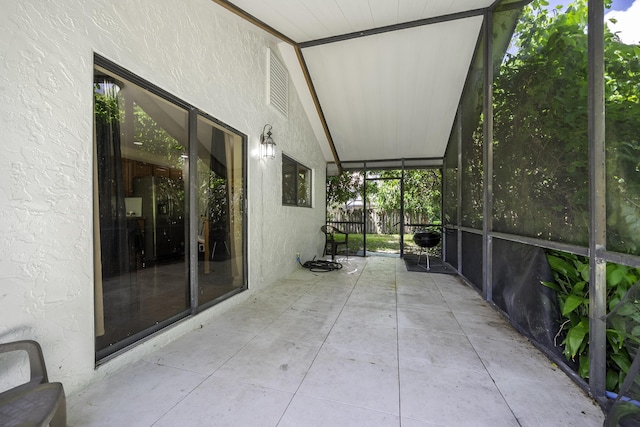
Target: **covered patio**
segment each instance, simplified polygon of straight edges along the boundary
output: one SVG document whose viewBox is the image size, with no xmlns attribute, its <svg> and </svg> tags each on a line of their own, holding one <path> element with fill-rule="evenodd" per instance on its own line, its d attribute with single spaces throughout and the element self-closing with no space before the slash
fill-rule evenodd
<svg viewBox="0 0 640 427">
<path fill-rule="evenodd" d="M 429 426 L 539 426 L 543 425 L 598 426 L 603 422 L 602 410 L 566 375 L 517 331 L 488 303 L 458 276 L 407 271 L 402 259 L 385 257 L 337 259 L 344 264 L 342 270 L 316 274 L 302 268 L 257 292 L 233 308 L 221 312 L 200 327 L 152 353 L 139 362 L 68 398 L 70 426 L 128 425 L 135 426 L 209 425 L 224 426 Z"/>
<path fill-rule="evenodd" d="M 30 3 L 10 0 L 0 21 L 7 30 L 0 42 L 5 151 L 0 161 L 1 272 L 0 343 L 32 338 L 42 344 L 52 380 L 65 384 L 70 426 L 276 425 L 473 426 L 601 425 L 623 381 L 640 373 L 640 355 L 622 353 L 626 330 L 607 328 L 606 318 L 640 278 L 640 168 L 637 45 L 625 45 L 607 25 L 604 0 L 578 0 L 567 10 L 528 0 L 335 2 L 218 0 L 107 2 L 101 0 Z M 307 271 L 297 263 L 321 255 L 326 242 L 319 228 L 327 222 L 326 180 L 356 172 L 373 181 L 384 171 L 406 171 L 433 169 L 442 174 L 440 216 L 432 221 L 441 230 L 441 257 L 458 275 L 409 272 L 400 257 L 339 258 L 343 269 L 325 273 Z M 563 295 L 553 288 L 549 253 L 573 256 L 578 283 Z M 622 66 L 605 68 L 605 53 L 620 60 Z M 545 35 L 536 46 L 533 29 Z M 531 76 L 544 90 L 531 89 Z M 627 335 L 636 342 L 639 328 Z"/>
</svg>

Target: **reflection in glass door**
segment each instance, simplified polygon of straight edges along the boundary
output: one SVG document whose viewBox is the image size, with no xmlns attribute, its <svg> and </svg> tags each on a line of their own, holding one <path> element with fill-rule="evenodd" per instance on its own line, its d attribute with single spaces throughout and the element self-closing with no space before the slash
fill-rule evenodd
<svg viewBox="0 0 640 427">
<path fill-rule="evenodd" d="M 205 304 L 244 286 L 243 261 L 243 165 L 243 146 L 241 137 L 226 130 L 209 119 L 199 116 L 197 124 L 198 154 L 197 164 L 198 232 L 198 305 Z"/>
<path fill-rule="evenodd" d="M 98 59 L 94 71 L 94 113 L 95 135 L 94 160 L 94 202 L 95 328 L 96 362 L 173 323 L 247 288 L 246 284 L 244 199 L 245 195 L 246 137 L 103 59 Z"/>
<path fill-rule="evenodd" d="M 94 84 L 95 152 L 94 186 L 96 223 L 100 225 L 95 232 L 96 297 L 96 357 L 99 359 L 120 349 L 176 319 L 187 315 L 189 307 L 189 287 L 185 240 L 186 220 L 186 189 L 184 177 L 188 136 L 188 111 L 102 69 L 96 69 Z"/>
</svg>

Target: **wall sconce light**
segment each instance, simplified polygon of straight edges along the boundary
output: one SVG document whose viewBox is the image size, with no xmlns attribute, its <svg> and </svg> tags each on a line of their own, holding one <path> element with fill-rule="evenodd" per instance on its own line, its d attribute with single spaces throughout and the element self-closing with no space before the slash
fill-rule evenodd
<svg viewBox="0 0 640 427">
<path fill-rule="evenodd" d="M 275 145 L 276 145 L 271 136 L 272 135 L 271 131 L 272 127 L 270 124 L 266 124 L 263 129 L 262 135 L 261 133 L 260 138 L 262 153 L 263 158 L 271 158 L 271 159 L 275 158 Z"/>
</svg>

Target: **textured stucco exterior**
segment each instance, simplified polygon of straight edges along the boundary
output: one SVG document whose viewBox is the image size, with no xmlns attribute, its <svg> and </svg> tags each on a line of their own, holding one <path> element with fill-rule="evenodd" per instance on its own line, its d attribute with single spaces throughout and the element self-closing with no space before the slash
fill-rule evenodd
<svg viewBox="0 0 640 427">
<path fill-rule="evenodd" d="M 288 118 L 276 111 L 266 101 L 267 49 L 279 50 L 278 41 L 207 0 L 172 1 L 167 0 L 105 1 L 94 0 L 2 0 L 0 20 L 0 135 L 2 146 L 0 163 L 0 342 L 18 339 L 35 339 L 42 344 L 52 380 L 62 381 L 69 393 L 139 358 L 146 353 L 207 321 L 207 314 L 227 308 L 251 294 L 249 290 L 163 332 L 97 368 L 94 363 L 92 136 L 93 127 L 92 104 L 93 58 L 95 52 L 248 135 L 248 279 L 250 289 L 261 288 L 297 268 L 295 253 L 299 252 L 305 260 L 321 254 L 323 236 L 318 232 L 325 216 L 324 187 L 326 163 L 296 93 L 290 85 Z M 281 161 L 259 158 L 259 135 L 265 123 L 271 123 L 279 155 L 282 151 L 314 170 L 313 209 L 281 206 Z"/>
</svg>

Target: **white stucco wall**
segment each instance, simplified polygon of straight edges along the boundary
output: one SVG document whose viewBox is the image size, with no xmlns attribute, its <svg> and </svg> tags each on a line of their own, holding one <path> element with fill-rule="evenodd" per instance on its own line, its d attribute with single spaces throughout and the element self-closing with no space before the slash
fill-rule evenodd
<svg viewBox="0 0 640 427">
<path fill-rule="evenodd" d="M 318 231 L 324 220 L 324 159 L 292 84 L 288 119 L 266 104 L 267 47 L 278 51 L 277 41 L 208 0 L 175 1 L 171 0 L 104 1 L 94 0 L 2 0 L 0 18 L 0 175 L 0 341 L 34 338 L 43 346 L 51 380 L 62 381 L 69 393 L 135 360 L 157 346 L 162 345 L 206 320 L 207 312 L 178 325 L 96 369 L 94 365 L 92 175 L 92 103 L 93 53 L 99 54 L 248 135 L 248 247 L 249 285 L 252 290 L 272 282 L 297 268 L 295 253 L 301 252 L 303 260 L 321 254 L 323 237 Z M 279 155 L 282 151 L 314 170 L 314 209 L 281 206 L 281 164 Z M 279 154 L 274 161 L 259 158 L 259 135 L 265 123 L 271 123 Z M 234 304 L 233 298 L 208 311 L 222 310 Z M 250 291 L 235 298 L 245 299 Z"/>
</svg>

